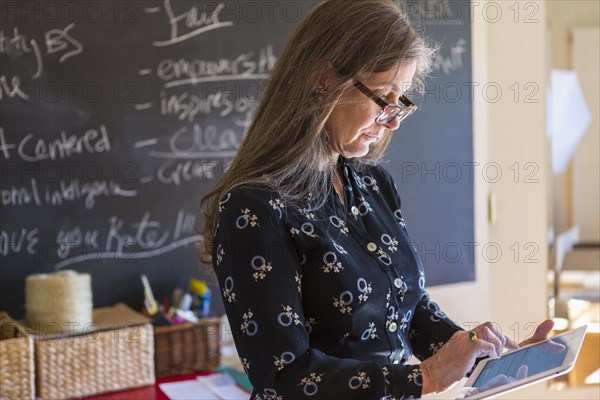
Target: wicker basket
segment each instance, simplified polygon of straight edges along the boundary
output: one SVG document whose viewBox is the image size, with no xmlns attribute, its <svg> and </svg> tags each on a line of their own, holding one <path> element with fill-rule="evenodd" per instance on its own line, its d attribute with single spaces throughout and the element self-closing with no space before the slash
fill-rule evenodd
<svg viewBox="0 0 600 400">
<path fill-rule="evenodd" d="M 35 397 L 34 382 L 34 359 L 33 340 L 17 322 L 13 321 L 5 312 L 0 312 L 0 399 L 32 399 Z"/>
<path fill-rule="evenodd" d="M 153 352 L 153 329 L 146 319 L 140 325 L 140 315 L 122 304 L 111 307 L 94 309 L 94 323 L 98 322 L 98 329 L 82 335 L 55 338 L 35 336 L 35 352 L 37 395 L 45 399 L 64 399 L 120 390 L 153 384 L 155 382 Z"/>
<path fill-rule="evenodd" d="M 156 327 L 154 331 L 155 353 L 155 369 L 157 377 L 179 375 L 216 368 L 220 362 L 220 318 L 205 318 L 193 323 L 163 327 Z"/>
</svg>

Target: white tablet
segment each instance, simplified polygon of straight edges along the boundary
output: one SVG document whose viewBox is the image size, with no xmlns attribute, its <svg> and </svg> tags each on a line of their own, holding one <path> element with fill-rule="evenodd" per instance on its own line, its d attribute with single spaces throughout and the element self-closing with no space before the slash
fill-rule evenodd
<svg viewBox="0 0 600 400">
<path fill-rule="evenodd" d="M 490 398 L 516 390 L 523 387 L 567 373 L 573 368 L 584 338 L 587 326 L 583 326 L 576 329 L 559 334 L 545 341 L 522 347 L 516 350 L 505 353 L 498 359 L 488 359 L 481 361 L 461 391 L 457 399 L 467 399 L 472 400 Z"/>
</svg>

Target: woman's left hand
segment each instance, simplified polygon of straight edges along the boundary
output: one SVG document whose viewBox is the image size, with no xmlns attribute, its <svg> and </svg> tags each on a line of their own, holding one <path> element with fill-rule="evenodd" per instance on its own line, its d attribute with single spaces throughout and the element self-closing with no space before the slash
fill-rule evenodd
<svg viewBox="0 0 600 400">
<path fill-rule="evenodd" d="M 554 328 L 554 323 L 551 319 L 547 319 L 540 324 L 536 329 L 533 336 L 519 343 L 519 347 L 543 341 L 547 339 L 550 332 Z"/>
<path fill-rule="evenodd" d="M 540 342 L 548 339 L 550 333 L 554 326 L 554 322 L 550 319 L 547 319 L 540 324 L 536 329 L 533 335 L 529 338 L 519 343 L 520 347 Z M 542 345 L 546 351 L 559 353 L 565 350 L 565 345 L 549 340 L 546 344 Z"/>
</svg>

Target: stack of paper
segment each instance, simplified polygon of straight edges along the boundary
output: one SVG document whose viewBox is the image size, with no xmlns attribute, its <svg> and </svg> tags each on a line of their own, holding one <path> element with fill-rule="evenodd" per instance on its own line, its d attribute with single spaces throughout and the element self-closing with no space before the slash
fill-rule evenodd
<svg viewBox="0 0 600 400">
<path fill-rule="evenodd" d="M 189 380 L 185 381 L 159 384 L 159 387 L 170 400 L 211 400 L 215 399 L 238 400 L 249 400 L 250 394 L 236 385 L 234 379 L 226 375 L 216 374 L 198 377 L 194 380 Z"/>
</svg>

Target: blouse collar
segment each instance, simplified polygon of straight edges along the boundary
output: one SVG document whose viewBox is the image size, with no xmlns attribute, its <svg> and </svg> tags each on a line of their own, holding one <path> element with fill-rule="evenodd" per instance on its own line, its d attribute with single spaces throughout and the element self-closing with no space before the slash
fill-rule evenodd
<svg viewBox="0 0 600 400">
<path fill-rule="evenodd" d="M 338 163 L 343 174 L 343 179 L 345 180 L 346 186 L 348 190 L 352 191 L 354 187 L 358 187 L 363 194 L 370 195 L 370 194 L 366 187 L 361 178 L 358 174 L 357 167 L 354 163 L 340 155 L 338 159 Z"/>
</svg>

